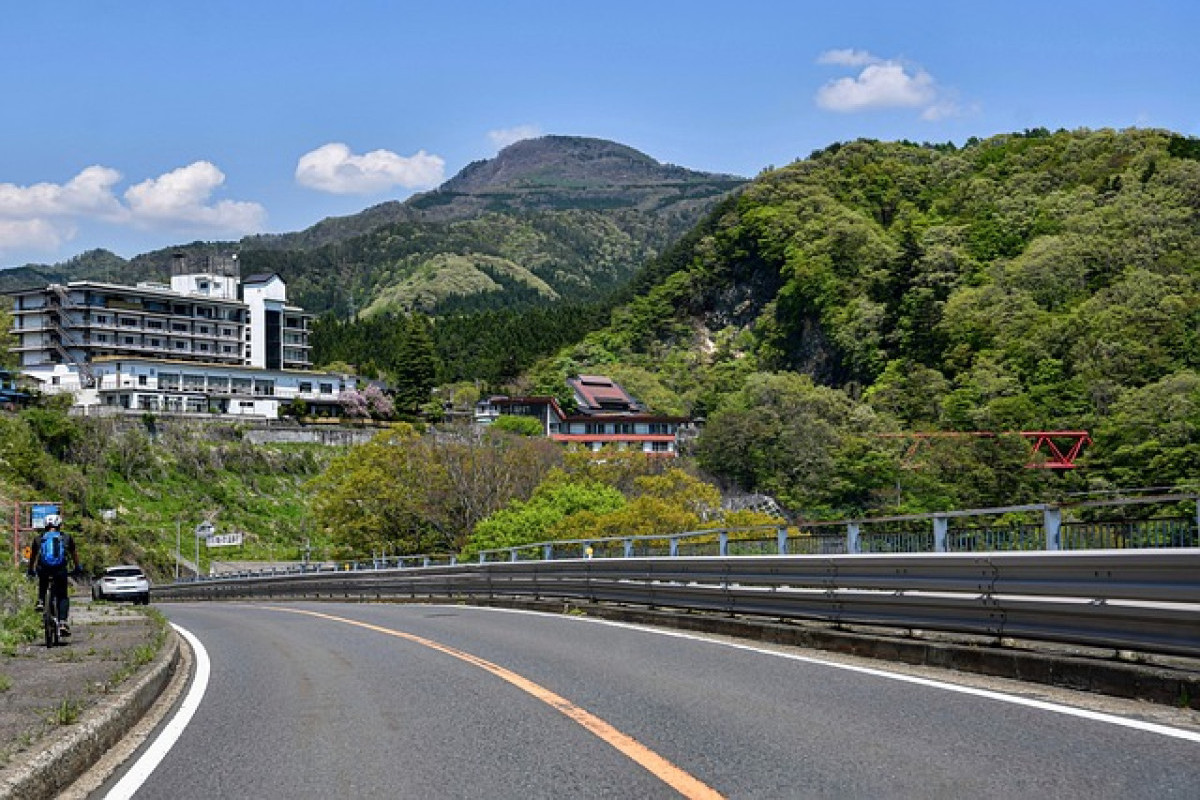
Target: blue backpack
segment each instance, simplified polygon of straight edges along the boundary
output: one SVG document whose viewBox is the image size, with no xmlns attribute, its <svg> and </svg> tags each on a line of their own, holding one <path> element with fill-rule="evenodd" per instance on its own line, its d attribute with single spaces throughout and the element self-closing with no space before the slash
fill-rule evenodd
<svg viewBox="0 0 1200 800">
<path fill-rule="evenodd" d="M 42 534 L 39 562 L 48 567 L 55 567 L 62 566 L 66 561 L 66 552 L 64 534 L 58 530 L 47 530 Z"/>
</svg>

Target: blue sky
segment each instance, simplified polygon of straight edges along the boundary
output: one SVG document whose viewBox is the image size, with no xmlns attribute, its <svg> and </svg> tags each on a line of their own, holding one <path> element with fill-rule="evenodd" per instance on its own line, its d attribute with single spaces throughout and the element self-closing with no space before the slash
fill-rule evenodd
<svg viewBox="0 0 1200 800">
<path fill-rule="evenodd" d="M 528 135 L 569 134 L 615 139 L 663 161 L 697 169 L 753 176 L 769 165 L 783 165 L 831 143 L 863 137 L 944 142 L 1031 128 L 1157 127 L 1200 136 L 1200 5 L 1192 2 L 935 2 L 663 1 L 584 3 L 539 0 L 402 2 L 56 0 L 6 3 L 0 36 L 0 267 L 61 261 L 98 246 L 127 257 L 172 244 L 293 230 L 436 186 L 472 161 L 493 156 L 503 144 Z"/>
</svg>

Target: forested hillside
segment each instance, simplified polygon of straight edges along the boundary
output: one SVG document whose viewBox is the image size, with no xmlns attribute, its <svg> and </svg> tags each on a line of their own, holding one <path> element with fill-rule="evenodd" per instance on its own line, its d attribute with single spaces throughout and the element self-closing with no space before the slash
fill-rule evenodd
<svg viewBox="0 0 1200 800">
<path fill-rule="evenodd" d="M 1013 503 L 1071 489 L 1194 484 L 1200 470 L 1200 142 L 1155 130 L 1051 132 L 1035 130 L 955 147 L 861 141 L 829 147 L 804 160 L 767 173 L 717 209 L 686 241 L 650 265 L 635 283 L 640 291 L 612 314 L 611 324 L 538 368 L 542 388 L 558 386 L 564 374 L 582 368 L 629 374 L 664 405 L 708 419 L 696 452 L 706 469 L 747 487 L 776 493 L 793 508 L 816 514 L 849 510 Z M 1095 437 L 1076 473 L 1026 469 L 1030 448 L 1020 437 L 932 437 L 919 447 L 904 432 L 1008 432 L 1085 428 Z"/>
</svg>

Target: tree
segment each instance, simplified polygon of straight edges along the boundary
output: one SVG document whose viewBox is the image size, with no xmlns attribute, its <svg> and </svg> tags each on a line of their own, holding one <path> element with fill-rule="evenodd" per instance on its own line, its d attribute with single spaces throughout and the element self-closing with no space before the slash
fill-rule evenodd
<svg viewBox="0 0 1200 800">
<path fill-rule="evenodd" d="M 817 513 L 830 504 L 829 480 L 836 470 L 840 449 L 848 434 L 870 431 L 878 424 L 873 413 L 836 390 L 814 385 L 810 378 L 790 373 L 755 375 L 713 415 L 697 441 L 697 458 L 701 467 L 717 475 L 732 479 L 745 489 L 764 492 L 780 498 L 785 504 Z"/>
<path fill-rule="evenodd" d="M 11 333 L 12 327 L 12 317 L 10 313 L 12 299 L 8 297 L 0 297 L 0 369 L 15 369 L 18 365 L 18 356 L 12 349 L 16 344 L 16 337 Z"/>
<path fill-rule="evenodd" d="M 414 415 L 429 398 L 436 381 L 437 371 L 436 356 L 429 319 L 419 314 L 411 317 L 400 333 L 390 372 L 395 382 L 396 401 L 399 411 Z"/>
<path fill-rule="evenodd" d="M 434 543 L 434 527 L 428 520 L 428 506 L 425 488 L 438 478 L 438 465 L 425 463 L 423 456 L 414 446 L 417 434 L 408 426 L 383 431 L 368 443 L 354 448 L 331 462 L 326 472 L 311 482 L 313 515 L 332 540 L 351 553 L 363 554 L 386 547 L 405 553 L 421 552 Z"/>
<path fill-rule="evenodd" d="M 1194 483 L 1200 472 L 1200 373 L 1186 370 L 1144 387 L 1127 390 L 1114 403 L 1111 414 L 1095 431 L 1095 444 L 1084 457 L 1088 468 L 1099 469 L 1111 485 L 1122 488 L 1136 486 L 1182 486 Z"/>
<path fill-rule="evenodd" d="M 543 436 L 545 432 L 541 422 L 534 417 L 515 415 L 501 415 L 491 424 L 492 430 L 501 431 L 517 435 L 534 437 Z"/>
<path fill-rule="evenodd" d="M 318 521 L 347 552 L 361 554 L 385 547 L 400 552 L 459 552 L 477 522 L 516 499 L 528 499 L 548 470 L 562 459 L 561 449 L 549 440 L 519 437 L 497 432 L 445 434 L 418 437 L 411 426 L 405 425 L 381 433 L 367 444 L 351 449 L 346 455 L 334 460 L 325 474 L 313 481 L 313 513 Z"/>
<path fill-rule="evenodd" d="M 565 519 L 582 514 L 603 515 L 614 511 L 626 505 L 626 498 L 616 489 L 599 482 L 571 480 L 563 471 L 554 470 L 527 501 L 515 501 L 505 508 L 495 512 L 477 524 L 467 543 L 465 554 L 470 557 L 482 550 L 497 549 L 566 538 L 571 528 L 562 524 Z"/>
</svg>

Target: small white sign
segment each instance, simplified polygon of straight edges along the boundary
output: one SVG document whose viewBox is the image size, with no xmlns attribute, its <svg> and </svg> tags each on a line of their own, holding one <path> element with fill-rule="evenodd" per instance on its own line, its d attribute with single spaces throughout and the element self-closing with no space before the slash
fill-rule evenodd
<svg viewBox="0 0 1200 800">
<path fill-rule="evenodd" d="M 227 534 L 209 536 L 206 540 L 207 547 L 239 546 L 243 544 L 243 534 L 240 532 Z"/>
<path fill-rule="evenodd" d="M 213 535 L 215 528 L 210 522 L 204 522 L 196 526 L 195 531 L 195 535 L 203 538 L 207 538 Z"/>
</svg>

